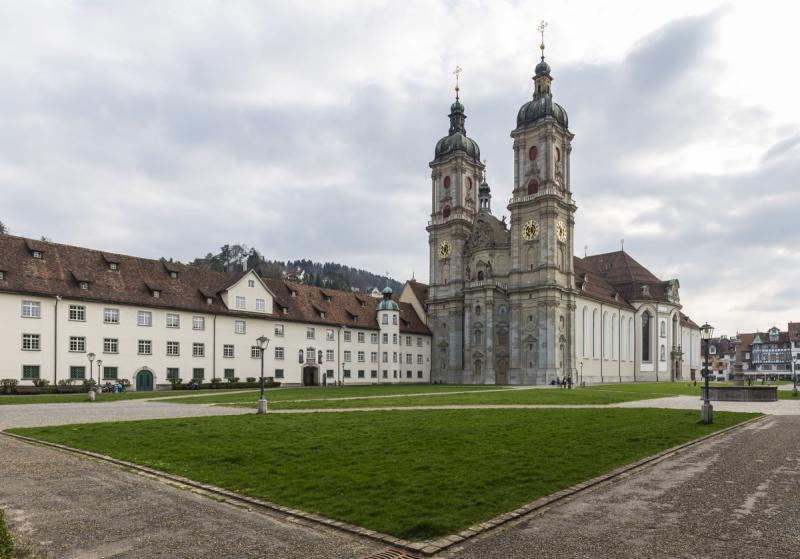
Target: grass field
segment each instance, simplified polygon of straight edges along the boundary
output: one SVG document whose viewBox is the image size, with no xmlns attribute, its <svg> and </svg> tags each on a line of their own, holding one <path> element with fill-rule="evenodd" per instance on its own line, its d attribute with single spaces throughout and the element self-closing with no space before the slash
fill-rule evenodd
<svg viewBox="0 0 800 559">
<path fill-rule="evenodd" d="M 537 410 L 456 410 L 214 417 L 116 423 L 79 425 L 11 430 L 21 434 L 106 454 L 285 505 L 328 516 L 408 539 L 421 540 L 453 533 L 523 504 L 638 459 L 749 418 L 754 414 L 716 413 L 714 425 L 699 424 L 697 411 L 649 409 L 545 409 Z"/>
<path fill-rule="evenodd" d="M 182 391 L 136 392 L 132 391 L 120 393 L 101 393 L 97 395 L 97 402 L 110 402 L 148 398 L 160 398 L 180 396 L 189 396 L 195 394 L 207 394 L 211 395 L 224 393 L 229 396 L 230 389 L 210 390 Z M 89 402 L 87 393 L 78 393 L 76 394 L 53 394 L 31 395 L 0 395 L 0 405 L 59 403 Z"/>
</svg>

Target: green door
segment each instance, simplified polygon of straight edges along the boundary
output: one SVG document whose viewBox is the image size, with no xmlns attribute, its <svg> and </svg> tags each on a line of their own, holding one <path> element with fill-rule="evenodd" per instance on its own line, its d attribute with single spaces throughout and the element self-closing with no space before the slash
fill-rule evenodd
<svg viewBox="0 0 800 559">
<path fill-rule="evenodd" d="M 136 374 L 136 391 L 153 391 L 153 376 L 151 372 L 147 370 L 143 370 Z"/>
</svg>

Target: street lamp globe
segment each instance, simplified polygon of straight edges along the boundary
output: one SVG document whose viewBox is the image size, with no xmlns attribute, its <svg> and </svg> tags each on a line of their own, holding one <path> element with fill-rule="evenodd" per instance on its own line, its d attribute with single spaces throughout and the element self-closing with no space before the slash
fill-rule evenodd
<svg viewBox="0 0 800 559">
<path fill-rule="evenodd" d="M 270 339 L 263 335 L 256 339 L 258 346 L 262 351 L 266 350 L 270 341 Z"/>
<path fill-rule="evenodd" d="M 269 338 L 263 335 L 256 339 L 257 346 L 260 350 L 261 366 L 260 389 L 260 398 L 258 402 L 258 414 L 261 415 L 265 414 L 267 410 L 267 403 L 264 388 L 264 358 L 265 352 L 269 344 Z"/>
<path fill-rule="evenodd" d="M 87 354 L 87 358 L 90 363 L 90 371 L 89 379 L 90 381 L 88 393 L 88 398 L 91 402 L 95 400 L 95 396 L 94 387 L 91 381 L 93 380 L 93 362 L 95 358 L 95 354 L 91 352 Z"/>
<path fill-rule="evenodd" d="M 98 376 L 97 383 L 98 391 L 100 390 L 99 389 L 101 378 L 102 365 L 103 361 L 100 359 L 97 360 L 98 370 Z"/>
<path fill-rule="evenodd" d="M 706 323 L 700 328 L 701 332 L 701 339 L 707 341 L 713 338 L 714 327 Z"/>
</svg>

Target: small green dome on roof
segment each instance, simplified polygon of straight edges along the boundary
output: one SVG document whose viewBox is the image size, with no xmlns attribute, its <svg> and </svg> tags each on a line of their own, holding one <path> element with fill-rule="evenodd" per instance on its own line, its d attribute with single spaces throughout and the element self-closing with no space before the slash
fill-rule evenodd
<svg viewBox="0 0 800 559">
<path fill-rule="evenodd" d="M 393 290 L 388 286 L 382 290 L 382 292 L 384 299 L 378 304 L 377 309 L 379 311 L 399 311 L 399 306 L 392 298 Z"/>
</svg>

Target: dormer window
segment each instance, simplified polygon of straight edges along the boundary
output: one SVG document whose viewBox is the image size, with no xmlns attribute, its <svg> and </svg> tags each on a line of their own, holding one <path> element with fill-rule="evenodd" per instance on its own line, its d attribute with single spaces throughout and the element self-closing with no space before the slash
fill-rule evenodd
<svg viewBox="0 0 800 559">
<path fill-rule="evenodd" d="M 177 279 L 178 277 L 178 272 L 174 271 L 170 271 L 169 274 L 171 279 Z"/>
<path fill-rule="evenodd" d="M 109 269 L 113 271 L 118 271 L 119 269 L 119 264 L 115 262 L 110 262 L 109 265 Z"/>
<path fill-rule="evenodd" d="M 89 288 L 89 283 L 86 281 L 83 281 L 79 282 L 79 288 L 82 290 L 88 290 Z"/>
<path fill-rule="evenodd" d="M 153 297 L 156 298 L 160 298 L 161 296 L 161 291 L 159 290 L 153 290 L 152 293 Z"/>
<path fill-rule="evenodd" d="M 35 250 L 33 251 L 32 252 L 32 257 L 38 259 L 43 259 L 43 254 L 41 251 Z"/>
<path fill-rule="evenodd" d="M 325 318 L 326 316 L 326 315 L 325 311 L 320 311 L 320 313 L 319 313 L 321 318 Z"/>
<path fill-rule="evenodd" d="M 6 272 L 4 271 L 0 271 L 0 281 L 4 281 L 6 278 Z"/>
<path fill-rule="evenodd" d="M 290 293 L 291 297 L 295 297 L 297 296 L 297 292 L 294 290 L 290 289 Z"/>
<path fill-rule="evenodd" d="M 288 307 L 282 307 L 282 313 L 285 314 L 289 314 L 289 310 Z"/>
<path fill-rule="evenodd" d="M 211 305 L 213 303 L 213 299 L 211 297 L 207 297 L 206 300 L 207 305 Z"/>
</svg>

